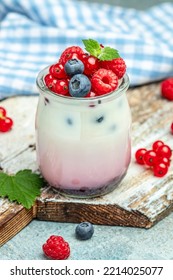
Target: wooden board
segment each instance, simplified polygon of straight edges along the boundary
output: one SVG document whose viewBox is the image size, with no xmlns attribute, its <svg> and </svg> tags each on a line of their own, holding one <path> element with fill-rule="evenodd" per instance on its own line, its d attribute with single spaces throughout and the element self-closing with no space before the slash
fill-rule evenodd
<svg viewBox="0 0 173 280">
<path fill-rule="evenodd" d="M 36 204 L 31 210 L 26 210 L 21 206 L 11 203 L 4 199 L 0 199 L 0 246 L 13 236 L 34 218 L 45 220 L 65 222 L 79 222 L 85 220 L 97 224 L 131 226 L 149 228 L 171 212 L 173 208 L 173 165 L 170 167 L 169 172 L 165 177 L 161 178 L 154 177 L 150 171 L 136 164 L 134 160 L 134 154 L 137 149 L 141 147 L 150 148 L 154 141 L 160 139 L 172 147 L 173 136 L 170 132 L 170 125 L 173 120 L 173 103 L 161 98 L 160 94 L 159 83 L 128 90 L 128 97 L 131 106 L 133 123 L 132 128 L 132 161 L 125 178 L 115 191 L 102 197 L 91 199 L 77 199 L 67 198 L 55 192 L 48 186 L 43 189 L 41 197 L 37 199 Z M 13 173 L 19 170 L 29 168 L 36 172 L 37 169 L 35 147 L 35 133 L 34 128 L 36 108 L 38 97 L 15 97 L 3 101 L 1 105 L 5 107 L 14 120 L 15 123 L 14 128 L 10 133 L 0 135 L 0 149 L 0 169 L 6 172 Z"/>
</svg>

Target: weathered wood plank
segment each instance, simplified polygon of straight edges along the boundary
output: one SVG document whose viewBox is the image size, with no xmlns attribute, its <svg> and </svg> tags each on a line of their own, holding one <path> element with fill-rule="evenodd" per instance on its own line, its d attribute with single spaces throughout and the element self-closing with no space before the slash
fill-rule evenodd
<svg viewBox="0 0 173 280">
<path fill-rule="evenodd" d="M 10 203 L 8 200 L 4 199 L 0 199 L 0 246 L 7 242 L 10 239 L 14 236 L 30 222 L 36 215 L 36 207 L 32 207 L 30 210 L 26 210 L 25 208 L 20 205 L 18 205 L 15 203 Z"/>
<path fill-rule="evenodd" d="M 157 178 L 153 176 L 151 172 L 136 164 L 134 160 L 134 152 L 140 147 L 144 147 L 149 148 L 155 140 L 160 139 L 172 146 L 173 137 L 170 132 L 170 125 L 173 120 L 172 114 L 173 110 L 173 102 L 169 102 L 161 98 L 159 88 L 159 84 L 152 84 L 137 88 L 128 91 L 128 96 L 132 111 L 132 117 L 133 121 L 132 130 L 132 161 L 126 176 L 119 186 L 110 194 L 100 197 L 92 199 L 73 199 L 64 197 L 56 192 L 48 186 L 43 189 L 41 197 L 37 199 L 36 206 L 30 210 L 26 210 L 21 206 L 14 203 L 10 203 L 4 199 L 0 199 L 0 245 L 8 240 L 35 217 L 42 220 L 48 220 L 66 222 L 79 222 L 83 220 L 88 220 L 96 224 L 119 225 L 149 228 L 165 216 L 169 214 L 173 207 L 173 167 L 171 166 L 168 174 L 162 178 Z M 36 172 L 37 169 L 35 147 L 35 133 L 34 128 L 36 108 L 38 97 L 16 97 L 4 100 L 2 105 L 6 107 L 9 114 L 14 120 L 14 129 L 9 133 L 0 135 L 0 150 L 0 165 L 1 169 L 10 173 L 14 173 L 19 170 L 29 168 Z M 17 224 L 20 219 L 20 225 Z"/>
</svg>

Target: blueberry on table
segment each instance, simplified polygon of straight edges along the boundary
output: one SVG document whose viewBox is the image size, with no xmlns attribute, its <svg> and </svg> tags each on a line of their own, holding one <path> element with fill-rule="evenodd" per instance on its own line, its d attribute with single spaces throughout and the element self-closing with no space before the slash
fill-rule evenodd
<svg viewBox="0 0 173 280">
<path fill-rule="evenodd" d="M 78 224 L 75 230 L 76 237 L 81 240 L 86 240 L 91 238 L 94 232 L 94 228 L 92 224 L 88 222 L 83 222 L 79 224 Z"/>
<path fill-rule="evenodd" d="M 64 66 L 64 69 L 67 75 L 72 76 L 76 74 L 82 74 L 84 70 L 84 65 L 82 61 L 75 58 L 73 59 L 71 59 L 66 62 Z"/>
<path fill-rule="evenodd" d="M 76 97 L 85 97 L 91 89 L 91 83 L 87 76 L 83 74 L 76 74 L 70 79 L 69 86 L 69 92 L 71 96 Z"/>
</svg>

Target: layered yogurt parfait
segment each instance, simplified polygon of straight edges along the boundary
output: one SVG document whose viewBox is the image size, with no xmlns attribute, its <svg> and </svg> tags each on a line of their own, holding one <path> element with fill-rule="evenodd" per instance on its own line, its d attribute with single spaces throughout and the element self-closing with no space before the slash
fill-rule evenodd
<svg viewBox="0 0 173 280">
<path fill-rule="evenodd" d="M 131 114 L 126 94 L 129 85 L 129 81 L 124 60 L 120 56 L 117 50 L 103 46 L 93 39 L 83 40 L 85 50 L 77 46 L 72 46 L 65 49 L 56 63 L 45 68 L 38 75 L 37 80 L 37 84 L 40 94 L 36 117 L 36 146 L 38 163 L 41 173 L 48 183 L 58 191 L 64 194 L 74 197 L 88 198 L 102 195 L 114 190 L 126 174 L 131 158 L 131 141 L 130 137 L 131 123 Z"/>
</svg>

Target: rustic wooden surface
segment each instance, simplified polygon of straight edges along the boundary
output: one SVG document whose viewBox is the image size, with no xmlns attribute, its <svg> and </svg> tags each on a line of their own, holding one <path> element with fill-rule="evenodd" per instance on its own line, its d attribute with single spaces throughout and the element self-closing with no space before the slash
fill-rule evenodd
<svg viewBox="0 0 173 280">
<path fill-rule="evenodd" d="M 0 199 L 0 246 L 16 234 L 34 218 L 42 220 L 48 220 L 64 222 L 79 222 L 85 220 L 98 224 L 132 226 L 138 227 L 149 228 L 172 211 L 173 205 L 173 167 L 171 166 L 168 174 L 162 178 L 155 178 L 150 171 L 136 164 L 134 160 L 134 152 L 141 147 L 150 148 L 152 144 L 155 140 L 160 139 L 164 141 L 172 147 L 173 137 L 170 132 L 170 125 L 173 120 L 173 103 L 161 98 L 160 93 L 159 83 L 144 86 L 128 90 L 128 97 L 131 106 L 133 123 L 132 128 L 132 161 L 125 178 L 116 190 L 111 193 L 101 197 L 93 199 L 76 199 L 66 198 L 55 192 L 48 186 L 43 189 L 41 197 L 37 199 L 36 204 L 31 210 L 26 210 L 22 206 L 12 203 L 5 199 Z M 14 120 L 14 128 L 10 133 L 0 134 L 0 169 L 9 173 L 14 173 L 19 170 L 28 168 L 37 171 L 35 147 L 35 133 L 34 129 L 35 115 L 38 97 L 15 97 L 5 100 L 0 104 L 7 109 L 8 113 Z"/>
</svg>

